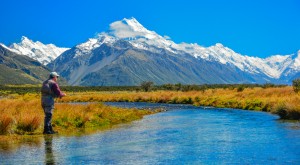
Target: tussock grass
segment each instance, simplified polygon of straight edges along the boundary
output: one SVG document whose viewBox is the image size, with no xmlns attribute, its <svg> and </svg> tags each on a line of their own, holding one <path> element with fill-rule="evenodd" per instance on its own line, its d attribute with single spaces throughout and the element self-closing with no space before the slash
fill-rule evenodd
<svg viewBox="0 0 300 165">
<path fill-rule="evenodd" d="M 60 130 L 60 133 L 75 132 L 79 129 L 90 128 L 106 128 L 116 124 L 133 121 L 134 120 L 140 119 L 145 115 L 154 113 L 154 111 L 144 110 L 128 109 L 112 107 L 106 106 L 100 103 L 81 104 L 60 103 L 55 105 L 55 108 L 52 122 L 54 129 Z M 16 98 L 4 99 L 0 99 L 0 103 L 1 107 L 0 112 L 0 135 L 15 134 L 42 134 L 43 128 L 44 115 L 43 110 L 41 106 L 40 100 L 40 96 L 35 94 L 28 94 Z"/>
<path fill-rule="evenodd" d="M 209 89 L 201 91 L 189 91 L 185 92 L 179 91 L 164 91 L 142 92 L 127 91 L 113 92 L 78 92 L 68 93 L 68 96 L 58 100 L 60 103 L 56 104 L 56 108 L 53 117 L 53 126 L 61 132 L 71 131 L 75 129 L 109 127 L 115 124 L 127 122 L 142 118 L 144 115 L 153 113 L 154 112 L 131 109 L 130 110 L 106 106 L 96 102 L 145 102 L 162 103 L 185 104 L 192 104 L 198 106 L 208 106 L 232 108 L 271 112 L 277 114 L 283 119 L 287 119 L 300 120 L 300 95 L 294 92 L 292 87 L 266 88 L 257 87 L 251 88 L 245 88 L 242 90 L 234 89 Z M 0 99 L 0 103 L 1 107 L 0 112 L 0 134 L 40 134 L 42 130 L 44 114 L 40 104 L 40 95 L 36 94 L 27 94 L 16 96 Z M 68 104 L 71 102 L 89 102 L 89 104 Z"/>
<path fill-rule="evenodd" d="M 145 115 L 153 113 L 154 112 L 143 110 L 131 109 L 127 109 L 114 107 L 106 106 L 100 103 L 92 103 L 85 105 L 81 105 L 77 104 L 75 105 L 69 104 L 63 103 L 65 104 L 57 104 L 56 107 L 57 111 L 53 118 L 53 125 L 61 129 L 63 128 L 68 130 L 76 128 L 95 127 L 109 127 L 116 124 L 128 122 L 135 120 L 140 119 Z"/>
<path fill-rule="evenodd" d="M 55 130 L 58 130 L 60 134 L 72 134 L 88 130 L 96 130 L 109 128 L 114 125 L 140 119 L 145 115 L 155 113 L 153 111 L 119 108 L 106 106 L 98 102 L 145 102 L 162 103 L 185 104 L 192 104 L 198 106 L 208 106 L 232 108 L 271 112 L 277 114 L 283 119 L 287 119 L 300 120 L 300 95 L 294 92 L 292 87 L 268 88 L 254 87 L 256 88 L 244 88 L 243 90 L 234 88 L 220 89 L 208 89 L 200 91 L 164 91 L 142 92 L 127 91 L 111 92 L 69 92 L 67 97 L 57 100 L 60 103 L 56 103 L 52 122 Z M 11 94 L 4 97 L 0 98 L 0 146 L 10 150 L 24 142 L 29 145 L 30 140 L 40 138 L 43 130 L 43 126 L 44 114 L 41 106 L 39 94 Z M 90 102 L 86 104 L 70 104 L 70 102 Z M 39 144 L 39 140 L 32 142 Z"/>
<path fill-rule="evenodd" d="M 13 118 L 9 116 L 5 115 L 4 115 L 0 117 L 0 134 L 6 134 L 11 132 L 9 132 L 11 129 L 11 127 L 13 123 Z"/>
<path fill-rule="evenodd" d="M 76 93 L 70 93 L 68 97 L 62 98 L 62 102 L 111 102 L 145 102 L 162 103 L 185 104 L 193 104 L 197 106 L 208 106 L 243 109 L 248 110 L 253 110 L 271 112 L 279 115 L 283 119 L 287 119 L 300 120 L 300 95 L 294 92 L 292 87 L 287 86 L 285 87 L 277 87 L 263 88 L 259 87 L 249 88 L 244 88 L 242 91 L 237 89 L 221 89 L 223 88 L 215 89 L 210 89 L 202 91 L 189 91 L 185 92 L 179 91 L 164 91 L 142 92 L 98 92 Z"/>
</svg>

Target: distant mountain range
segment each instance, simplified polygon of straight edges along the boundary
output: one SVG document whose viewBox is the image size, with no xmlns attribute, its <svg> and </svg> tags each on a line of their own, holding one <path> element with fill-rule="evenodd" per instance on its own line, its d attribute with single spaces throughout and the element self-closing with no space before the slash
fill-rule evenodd
<svg viewBox="0 0 300 165">
<path fill-rule="evenodd" d="M 144 81 L 151 81 L 157 84 L 175 83 L 190 84 L 195 84 L 212 83 L 216 84 L 233 83 L 279 83 L 288 84 L 294 79 L 300 77 L 300 51 L 293 54 L 285 55 L 276 55 L 265 58 L 252 57 L 239 54 L 219 43 L 210 47 L 203 47 L 196 44 L 191 44 L 183 43 L 177 44 L 167 38 L 160 36 L 156 32 L 147 30 L 134 18 L 117 21 L 112 23 L 108 31 L 100 33 L 95 37 L 90 39 L 71 48 L 59 48 L 52 44 L 45 45 L 40 42 L 34 42 L 23 36 L 20 43 L 11 45 L 7 47 L 2 44 L 3 48 L 15 53 L 25 55 L 37 60 L 49 68 L 58 72 L 72 85 L 100 86 L 137 85 Z"/>
<path fill-rule="evenodd" d="M 17 54 L 14 52 L 9 50 L 9 48 L 2 44 L 0 44 L 0 84 L 2 85 L 13 84 L 38 84 L 40 83 L 47 78 L 50 70 L 39 62 L 27 56 Z"/>
<path fill-rule="evenodd" d="M 25 55 L 39 61 L 41 63 L 45 65 L 46 65 L 51 62 L 55 59 L 61 54 L 65 51 L 69 49 L 70 48 L 60 48 L 56 46 L 53 44 L 48 44 L 46 45 L 38 41 L 37 42 L 33 42 L 33 41 L 24 36 L 23 36 L 20 43 L 14 43 L 9 46 L 10 50 L 18 54 Z"/>
</svg>

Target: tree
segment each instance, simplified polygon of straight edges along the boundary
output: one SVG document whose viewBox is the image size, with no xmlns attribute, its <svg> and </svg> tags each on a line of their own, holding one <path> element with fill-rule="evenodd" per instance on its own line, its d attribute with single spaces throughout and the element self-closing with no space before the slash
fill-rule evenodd
<svg viewBox="0 0 300 165">
<path fill-rule="evenodd" d="M 177 83 L 176 85 L 175 83 L 175 89 L 178 91 L 182 89 L 182 84 L 181 83 Z"/>
<path fill-rule="evenodd" d="M 141 84 L 141 88 L 146 92 L 150 91 L 150 90 L 154 83 L 150 81 L 143 81 Z"/>
<path fill-rule="evenodd" d="M 174 89 L 174 85 L 172 84 L 163 84 L 161 87 L 165 90 L 173 90 Z"/>
<path fill-rule="evenodd" d="M 299 78 L 297 79 L 296 79 L 292 81 L 293 85 L 293 88 L 296 93 L 298 93 L 300 90 L 300 78 Z"/>
<path fill-rule="evenodd" d="M 237 92 L 241 92 L 246 88 L 242 85 L 239 85 L 237 89 Z"/>
<path fill-rule="evenodd" d="M 268 88 L 275 87 L 275 84 L 269 83 L 265 83 L 263 86 L 263 88 Z"/>
</svg>

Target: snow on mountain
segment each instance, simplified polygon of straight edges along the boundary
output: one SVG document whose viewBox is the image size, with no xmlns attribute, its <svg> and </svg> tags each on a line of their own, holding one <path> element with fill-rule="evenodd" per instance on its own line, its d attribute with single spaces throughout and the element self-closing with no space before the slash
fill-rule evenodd
<svg viewBox="0 0 300 165">
<path fill-rule="evenodd" d="M 88 41 L 86 41 L 86 42 L 76 46 L 77 50 L 76 48 L 76 53 L 74 57 L 75 58 L 82 55 L 82 54 L 86 54 L 90 52 L 91 50 L 100 46 L 100 45 L 97 40 L 97 39 L 90 38 L 92 39 L 88 39 Z"/>
<path fill-rule="evenodd" d="M 36 42 L 34 42 L 26 37 L 23 36 L 20 43 L 14 43 L 9 46 L 10 50 L 11 50 L 19 54 L 28 56 L 39 61 L 40 62 L 45 65 L 52 61 L 60 55 L 60 54 L 69 49 L 70 48 L 60 48 L 56 46 L 53 44 L 48 44 L 46 45 L 38 41 Z"/>
<path fill-rule="evenodd" d="M 77 47 L 75 58 L 81 55 L 90 53 L 94 49 L 100 47 L 103 43 L 107 43 L 111 44 L 120 39 L 128 41 L 136 48 L 155 52 L 162 51 L 159 49 L 164 49 L 175 54 L 179 54 L 184 52 L 196 58 L 200 58 L 208 61 L 221 63 L 221 64 L 233 66 L 238 68 L 242 71 L 252 74 L 264 74 L 271 78 L 279 79 L 287 68 L 292 68 L 295 72 L 300 70 L 300 51 L 298 51 L 298 56 L 294 59 L 294 54 L 288 55 L 276 55 L 265 58 L 253 57 L 237 53 L 219 43 L 209 47 L 203 47 L 195 43 L 195 44 L 182 43 L 178 44 L 175 43 L 167 37 L 161 36 L 155 32 L 147 29 L 134 18 L 127 19 L 125 17 L 123 20 L 114 22 L 110 24 L 109 31 L 101 33 L 94 38 L 90 39 L 84 43 L 76 46 Z"/>
<path fill-rule="evenodd" d="M 8 47 L 2 43 L 0 43 L 0 45 L 6 49 L 7 49 L 15 53 L 20 54 L 20 52 L 14 49 L 12 49 Z"/>
<path fill-rule="evenodd" d="M 153 46 L 158 48 L 162 48 L 174 53 L 175 53 L 173 49 L 172 50 L 172 45 L 175 45 L 174 41 L 168 40 L 166 38 L 159 35 L 155 32 L 154 31 L 150 31 L 145 28 L 134 18 L 128 19 L 125 18 L 121 21 L 117 21 L 111 24 L 110 25 L 110 30 L 108 34 L 117 38 L 127 40 L 134 46 L 141 49 L 147 50 L 152 49 L 148 46 Z"/>
<path fill-rule="evenodd" d="M 300 49 L 297 53 L 297 56 L 294 61 L 295 61 L 292 67 L 293 68 L 299 70 L 300 70 Z"/>
<path fill-rule="evenodd" d="M 184 52 L 188 53 L 197 58 L 201 58 L 205 60 L 211 61 L 218 62 L 222 64 L 231 65 L 236 67 L 243 71 L 253 74 L 263 73 L 269 77 L 278 79 L 286 68 L 291 65 L 292 65 L 293 61 L 290 55 L 276 55 L 265 59 L 261 58 L 248 56 L 239 54 L 228 48 L 219 43 L 215 45 L 208 47 L 203 47 L 196 44 L 181 43 L 179 44 L 174 43 L 174 42 L 159 35 L 153 31 L 148 30 L 139 23 L 135 18 L 128 19 L 124 19 L 110 24 L 110 30 L 107 34 L 117 38 L 128 40 L 132 45 L 138 48 L 151 51 L 155 51 L 155 49 L 151 49 L 151 46 L 158 48 L 162 48 L 176 54 Z M 300 69 L 300 57 L 297 62 L 294 67 L 299 66 Z"/>
<path fill-rule="evenodd" d="M 87 41 L 76 46 L 76 53 L 74 57 L 75 58 L 81 56 L 81 55 L 90 53 L 93 49 L 100 47 L 103 43 L 112 43 L 116 41 L 116 39 L 114 37 L 110 36 L 105 33 L 99 33 L 95 38 L 91 38 L 87 40 Z"/>
<path fill-rule="evenodd" d="M 300 49 L 298 52 L 289 56 L 288 60 L 285 61 L 291 61 L 287 64 L 287 68 L 286 66 L 285 69 L 282 74 L 282 76 L 289 77 L 295 75 L 300 72 Z"/>
<path fill-rule="evenodd" d="M 244 55 L 235 52 L 227 47 L 223 46 L 223 45 L 219 43 L 215 45 L 207 48 L 197 49 L 196 50 L 193 54 L 195 57 L 199 57 L 208 60 L 213 61 L 217 61 L 223 64 L 227 64 L 235 66 L 241 70 L 249 73 L 254 74 L 263 73 L 269 77 L 274 78 L 279 78 L 286 67 L 291 64 L 292 61 L 290 57 L 292 55 L 288 55 L 282 56 L 278 55 L 272 56 L 266 59 Z"/>
</svg>

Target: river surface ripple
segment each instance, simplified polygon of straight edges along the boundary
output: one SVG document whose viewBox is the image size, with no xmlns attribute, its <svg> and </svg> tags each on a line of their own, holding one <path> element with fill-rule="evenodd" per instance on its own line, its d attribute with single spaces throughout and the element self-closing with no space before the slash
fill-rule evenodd
<svg viewBox="0 0 300 165">
<path fill-rule="evenodd" d="M 169 111 L 143 117 L 144 119 L 127 124 L 123 124 L 113 129 L 107 131 L 103 131 L 90 135 L 71 137 L 59 136 L 45 136 L 37 145 L 22 145 L 16 149 L 6 150 L 0 150 L 0 164 L 79 164 L 193 164 L 300 164 L 300 126 L 299 122 L 285 122 L 278 120 L 278 116 L 267 113 L 230 109 L 226 109 L 202 107 L 197 107 L 186 105 L 154 104 L 146 103 L 106 103 L 115 106 L 144 108 L 163 107 Z"/>
</svg>

